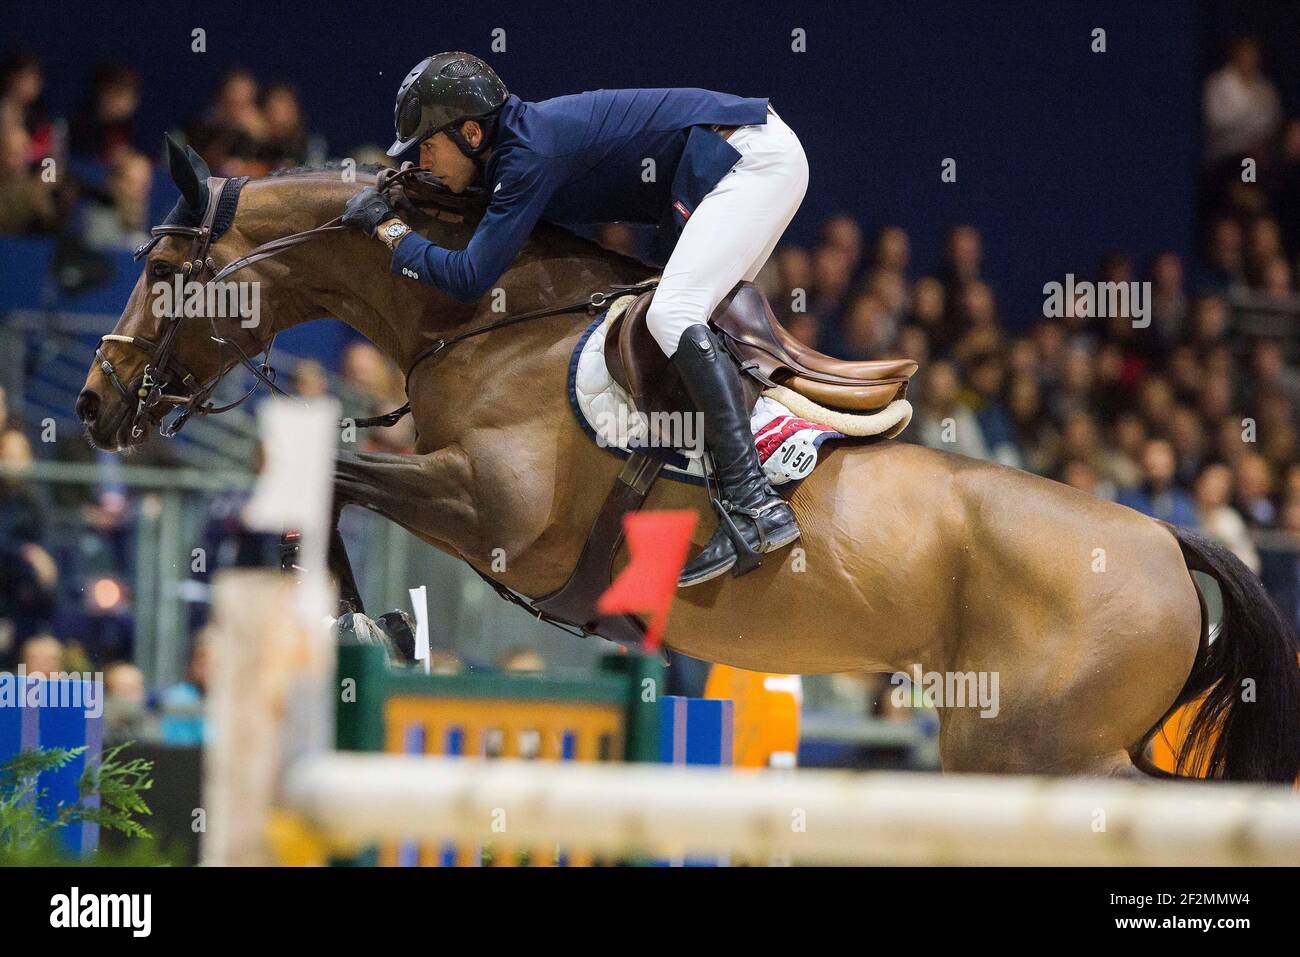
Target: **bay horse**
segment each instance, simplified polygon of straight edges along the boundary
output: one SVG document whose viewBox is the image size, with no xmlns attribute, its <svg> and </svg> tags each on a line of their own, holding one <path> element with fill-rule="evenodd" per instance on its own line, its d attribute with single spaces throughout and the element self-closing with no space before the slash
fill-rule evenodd
<svg viewBox="0 0 1300 957">
<path fill-rule="evenodd" d="M 1000 700 L 995 715 L 943 702 L 938 743 L 945 771 L 1130 775 L 1145 771 L 1144 745 L 1177 706 L 1201 701 L 1182 758 L 1211 745 L 1201 776 L 1293 782 L 1300 767 L 1300 668 L 1288 626 L 1251 572 L 1226 550 L 1195 534 L 1030 473 L 907 443 L 886 440 L 835 444 L 790 496 L 804 538 L 741 579 L 723 578 L 678 593 L 664 639 L 667 646 L 698 658 L 757 671 L 806 674 L 854 671 L 997 674 Z M 532 321 L 465 340 L 411 370 L 407 391 L 419 438 L 414 454 L 340 453 L 336 476 L 338 504 L 369 508 L 524 596 L 542 596 L 564 584 L 622 460 L 589 439 L 574 419 L 564 388 L 571 355 L 590 318 L 568 314 Z M 585 297 L 591 291 L 645 280 L 652 270 L 555 227 L 541 226 L 487 300 L 469 306 L 393 272 L 383 244 L 338 228 L 244 266 L 238 278 L 259 283 L 264 319 L 253 329 L 230 323 L 215 340 L 207 319 L 186 319 L 174 328 L 173 390 L 204 396 L 230 367 L 266 349 L 276 331 L 330 315 L 352 326 L 404 371 L 432 341 L 500 318 L 492 304 L 518 314 Z M 89 373 L 77 409 L 95 446 L 122 451 L 148 437 L 133 415 L 135 388 L 165 331 L 152 308 L 152 284 L 187 267 L 192 275 L 333 219 L 371 176 L 328 169 L 255 179 L 243 184 L 226 230 L 191 261 L 202 228 L 195 219 L 157 237 L 120 320 Z M 703 544 L 714 518 L 700 487 L 662 480 L 652 490 L 646 507 L 699 511 L 695 545 Z M 172 174 L 193 217 L 219 203 L 201 160 L 191 153 L 189 174 L 173 160 Z M 452 249 L 466 246 L 478 216 L 448 207 L 418 227 L 432 241 Z M 1207 610 L 1192 569 L 1217 579 L 1226 611 L 1216 640 L 1210 642 Z M 161 411 L 150 408 L 146 425 L 157 426 Z"/>
</svg>

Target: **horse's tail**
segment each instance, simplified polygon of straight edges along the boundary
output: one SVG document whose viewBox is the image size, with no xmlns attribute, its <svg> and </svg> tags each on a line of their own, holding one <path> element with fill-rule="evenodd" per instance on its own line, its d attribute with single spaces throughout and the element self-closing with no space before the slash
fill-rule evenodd
<svg viewBox="0 0 1300 957">
<path fill-rule="evenodd" d="M 1178 541 L 1189 570 L 1206 573 L 1217 581 L 1223 598 L 1222 624 L 1216 640 L 1206 642 L 1204 632 L 1196 663 L 1174 707 L 1197 702 L 1188 732 L 1176 756 L 1177 774 L 1242 781 L 1266 781 L 1292 784 L 1300 775 L 1300 663 L 1294 628 L 1277 610 L 1257 577 L 1229 550 L 1192 530 L 1166 525 Z"/>
</svg>

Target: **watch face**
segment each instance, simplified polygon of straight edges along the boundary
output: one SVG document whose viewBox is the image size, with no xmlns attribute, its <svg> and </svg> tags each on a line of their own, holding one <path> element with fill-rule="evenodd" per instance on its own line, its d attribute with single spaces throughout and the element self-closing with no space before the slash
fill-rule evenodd
<svg viewBox="0 0 1300 957">
<path fill-rule="evenodd" d="M 401 236 L 405 231 L 407 227 L 403 224 L 399 223 L 394 223 L 387 227 L 385 231 L 388 238 L 395 239 Z"/>
</svg>

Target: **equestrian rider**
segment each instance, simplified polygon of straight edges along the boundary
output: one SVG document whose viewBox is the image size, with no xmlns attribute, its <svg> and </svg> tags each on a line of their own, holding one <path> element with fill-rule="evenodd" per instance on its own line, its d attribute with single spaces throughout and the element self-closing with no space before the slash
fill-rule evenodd
<svg viewBox="0 0 1300 957">
<path fill-rule="evenodd" d="M 721 491 L 720 525 L 703 551 L 683 569 L 680 585 L 694 585 L 729 571 L 739 575 L 757 565 L 758 556 L 794 542 L 800 534 L 795 515 L 763 474 L 749 425 L 749 410 L 738 374 L 706 321 L 739 280 L 754 280 L 801 203 L 809 176 L 801 142 L 764 100 L 689 88 L 598 90 L 531 103 L 518 99 L 483 60 L 454 51 L 425 58 L 406 76 L 398 91 L 395 114 L 397 140 L 387 153 L 393 157 L 418 144 L 420 163 L 457 194 L 478 181 L 490 192 L 490 203 L 465 250 L 444 249 L 412 232 L 378 191 L 366 188 L 349 202 L 342 221 L 382 240 L 392 251 L 392 272 L 435 286 L 461 302 L 471 303 L 487 293 L 509 266 L 540 220 L 571 226 L 624 222 L 657 225 L 658 262 L 667 261 L 647 315 L 648 329 L 681 376 L 688 396 L 703 417 L 705 441 Z"/>
</svg>

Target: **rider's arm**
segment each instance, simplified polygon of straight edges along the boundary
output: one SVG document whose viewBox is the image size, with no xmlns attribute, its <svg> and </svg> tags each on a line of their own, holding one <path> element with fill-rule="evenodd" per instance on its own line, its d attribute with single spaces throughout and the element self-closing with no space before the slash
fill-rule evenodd
<svg viewBox="0 0 1300 957">
<path fill-rule="evenodd" d="M 546 173 L 539 165 L 506 173 L 494 191 L 492 201 L 465 250 L 448 250 L 413 233 L 403 238 L 395 248 L 391 266 L 392 272 L 436 286 L 460 302 L 472 303 L 488 292 L 506 270 L 531 234 L 554 190 Z"/>
</svg>

